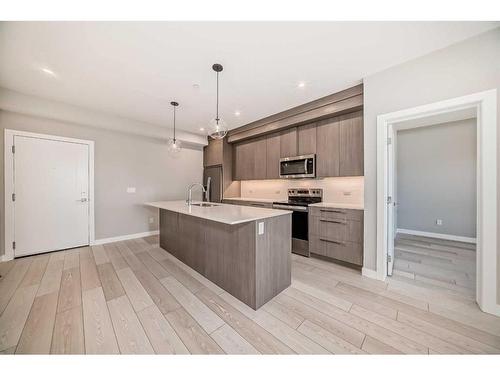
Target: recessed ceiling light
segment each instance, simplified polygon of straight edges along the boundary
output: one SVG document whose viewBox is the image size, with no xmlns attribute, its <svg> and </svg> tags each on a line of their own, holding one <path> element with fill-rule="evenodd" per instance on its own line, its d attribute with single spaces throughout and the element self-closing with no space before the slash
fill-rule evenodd
<svg viewBox="0 0 500 375">
<path fill-rule="evenodd" d="M 205 130 L 202 126 L 199 130 L 203 132 Z"/>
<path fill-rule="evenodd" d="M 298 83 L 297 86 L 299 88 L 304 88 L 306 85 L 306 83 L 302 81 Z"/>
<path fill-rule="evenodd" d="M 235 117 L 236 116 L 240 116 L 241 114 L 241 112 L 237 110 L 234 112 Z"/>
<path fill-rule="evenodd" d="M 44 67 L 40 68 L 41 71 L 46 74 L 53 77 L 57 77 L 56 76 L 55 72 L 48 68 Z"/>
</svg>

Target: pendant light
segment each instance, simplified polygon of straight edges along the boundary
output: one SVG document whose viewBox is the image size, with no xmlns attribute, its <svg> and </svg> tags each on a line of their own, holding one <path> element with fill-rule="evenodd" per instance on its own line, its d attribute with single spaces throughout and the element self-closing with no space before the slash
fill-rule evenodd
<svg viewBox="0 0 500 375">
<path fill-rule="evenodd" d="M 216 73 L 217 80 L 216 113 L 216 117 L 210 121 L 208 129 L 208 133 L 211 138 L 216 139 L 221 139 L 225 137 L 228 131 L 227 125 L 219 116 L 219 73 L 223 70 L 223 66 L 220 64 L 215 64 L 211 67 Z"/>
<path fill-rule="evenodd" d="M 173 101 L 170 103 L 173 107 L 173 138 L 169 138 L 167 142 L 168 151 L 172 154 L 176 154 L 180 152 L 181 150 L 181 142 L 177 139 L 176 138 L 176 107 L 180 105 L 179 104 L 178 102 Z"/>
</svg>

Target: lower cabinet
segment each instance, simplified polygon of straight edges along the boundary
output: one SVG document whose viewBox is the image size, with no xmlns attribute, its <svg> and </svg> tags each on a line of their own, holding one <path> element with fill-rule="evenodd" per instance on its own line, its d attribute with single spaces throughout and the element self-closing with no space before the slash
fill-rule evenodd
<svg viewBox="0 0 500 375">
<path fill-rule="evenodd" d="M 363 261 L 363 211 L 331 208 L 310 207 L 309 216 L 309 248 L 311 253 L 354 264 L 362 267 Z"/>
</svg>

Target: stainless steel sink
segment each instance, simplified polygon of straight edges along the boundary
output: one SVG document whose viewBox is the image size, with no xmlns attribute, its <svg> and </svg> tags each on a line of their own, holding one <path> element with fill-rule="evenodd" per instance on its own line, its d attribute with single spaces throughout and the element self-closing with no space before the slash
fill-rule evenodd
<svg viewBox="0 0 500 375">
<path fill-rule="evenodd" d="M 211 207 L 218 206 L 220 205 L 210 203 L 206 203 L 205 202 L 201 203 L 193 203 L 190 205 L 194 206 L 205 207 Z"/>
</svg>

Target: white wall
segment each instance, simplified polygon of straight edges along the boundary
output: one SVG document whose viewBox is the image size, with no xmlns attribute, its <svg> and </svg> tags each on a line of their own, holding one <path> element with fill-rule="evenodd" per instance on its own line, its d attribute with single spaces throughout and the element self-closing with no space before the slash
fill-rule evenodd
<svg viewBox="0 0 500 375">
<path fill-rule="evenodd" d="M 317 179 L 279 180 L 241 181 L 241 197 L 274 199 L 277 201 L 287 199 L 287 189 L 299 187 L 318 188 L 323 189 L 323 201 L 335 203 L 344 203 L 362 205 L 364 197 L 364 178 L 362 177 L 341 177 Z"/>
<path fill-rule="evenodd" d="M 476 161 L 477 157 L 476 136 L 476 118 L 448 123 L 397 131 L 397 153 L 396 157 L 397 171 L 397 228 L 472 238 L 476 238 Z M 437 225 L 436 219 L 442 219 L 442 225 Z"/>
<path fill-rule="evenodd" d="M 443 100 L 492 89 L 500 89 L 500 27 L 491 31 L 422 57 L 394 67 L 368 77 L 364 78 L 364 126 L 365 188 L 365 228 L 364 266 L 375 271 L 376 265 L 376 162 L 377 158 L 376 119 L 378 115 Z M 498 266 L 500 270 L 500 254 L 497 258 Z M 498 283 L 500 283 L 500 278 L 497 274 Z M 500 109 L 500 94 L 498 106 Z"/>
<path fill-rule="evenodd" d="M 0 175 L 3 181 L 4 169 L 4 129 L 13 129 L 95 141 L 95 211 L 96 239 L 100 239 L 154 230 L 158 229 L 158 219 L 157 210 L 145 207 L 143 203 L 149 201 L 175 199 L 185 199 L 186 187 L 191 182 L 202 182 L 202 149 L 184 149 L 177 158 L 172 158 L 167 152 L 165 140 L 145 137 L 99 128 L 91 127 L 4 111 L 0 111 L 0 133 L 2 137 L 0 144 Z M 4 218 L 2 213 L 0 217 L 0 254 L 4 254 Z M 4 213 L 4 187 L 3 182 L 0 187 L 0 212 Z M 125 189 L 130 186 L 136 187 L 136 194 L 128 194 Z M 149 217 L 154 217 L 155 223 L 149 224 Z"/>
</svg>

